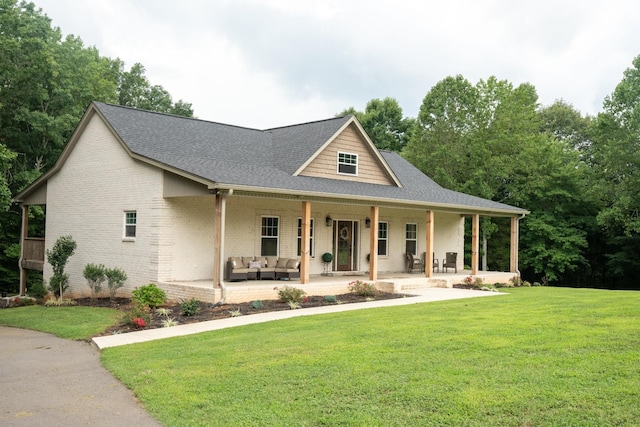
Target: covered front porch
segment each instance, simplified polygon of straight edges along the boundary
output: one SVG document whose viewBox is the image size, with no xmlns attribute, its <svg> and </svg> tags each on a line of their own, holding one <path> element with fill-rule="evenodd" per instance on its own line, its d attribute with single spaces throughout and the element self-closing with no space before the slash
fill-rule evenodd
<svg viewBox="0 0 640 427">
<path fill-rule="evenodd" d="M 432 273 L 430 278 L 423 273 L 379 273 L 377 280 L 369 280 L 369 272 L 352 272 L 348 274 L 334 274 L 330 276 L 316 275 L 311 276 L 306 284 L 299 279 L 289 280 L 251 280 L 223 284 L 223 287 L 214 287 L 213 280 L 189 281 L 175 281 L 158 283 L 166 292 L 170 300 L 177 301 L 194 298 L 207 302 L 214 303 L 221 301 L 224 295 L 224 302 L 228 304 L 257 300 L 267 300 L 278 299 L 278 288 L 284 286 L 300 287 L 305 290 L 308 295 L 339 295 L 349 292 L 349 283 L 358 280 L 375 284 L 378 290 L 386 292 L 411 294 L 411 290 L 438 287 L 451 287 L 455 284 L 463 283 L 464 279 L 470 276 L 482 279 L 484 284 L 507 283 L 514 277 L 515 273 L 482 271 L 472 275 L 470 270 L 459 270 L 458 273 Z"/>
</svg>

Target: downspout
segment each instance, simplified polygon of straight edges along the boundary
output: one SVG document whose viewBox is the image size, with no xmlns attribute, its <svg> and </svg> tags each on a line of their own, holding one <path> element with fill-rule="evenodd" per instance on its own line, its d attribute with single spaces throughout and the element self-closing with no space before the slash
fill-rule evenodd
<svg viewBox="0 0 640 427">
<path fill-rule="evenodd" d="M 226 284 L 224 281 L 224 244 L 226 217 L 226 198 L 233 194 L 233 189 L 229 189 L 228 191 L 222 194 L 221 199 L 220 234 L 219 238 L 221 242 L 220 249 L 218 254 L 220 266 L 220 272 L 219 283 L 221 290 L 221 299 L 213 305 L 216 307 L 221 306 L 225 304 L 227 295 L 227 289 Z"/>
<path fill-rule="evenodd" d="M 522 218 L 523 220 L 526 215 L 524 212 L 517 220 L 518 224 L 518 236 L 517 234 L 518 249 L 517 253 L 518 255 L 518 259 L 516 271 L 518 278 L 522 279 L 521 278 L 521 273 L 519 269 L 519 247 L 520 227 L 520 221 Z"/>
</svg>

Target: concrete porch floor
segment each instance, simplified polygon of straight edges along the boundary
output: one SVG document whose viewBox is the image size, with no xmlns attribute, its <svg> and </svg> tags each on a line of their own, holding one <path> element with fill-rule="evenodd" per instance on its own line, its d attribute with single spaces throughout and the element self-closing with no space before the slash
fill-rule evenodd
<svg viewBox="0 0 640 427">
<path fill-rule="evenodd" d="M 226 303 L 230 304 L 261 299 L 265 300 L 278 298 L 278 288 L 287 285 L 304 289 L 308 295 L 337 295 L 349 292 L 349 284 L 357 280 L 369 282 L 368 275 L 364 272 L 353 272 L 345 274 L 335 272 L 328 276 L 318 275 L 311 276 L 309 284 L 301 284 L 299 279 L 287 280 L 251 280 L 226 283 Z M 450 288 L 455 284 L 463 282 L 465 278 L 471 275 L 469 270 L 461 270 L 457 273 L 433 273 L 432 277 L 428 278 L 422 273 L 381 273 L 374 282 L 379 290 L 386 292 L 411 294 L 411 289 L 440 288 Z M 214 288 L 212 280 L 201 281 L 180 281 L 162 282 L 158 285 L 166 291 L 169 300 L 177 301 L 194 298 L 204 301 L 217 302 L 222 299 L 222 289 Z M 472 277 L 483 279 L 484 284 L 507 283 L 517 274 L 506 272 L 483 272 Z"/>
</svg>

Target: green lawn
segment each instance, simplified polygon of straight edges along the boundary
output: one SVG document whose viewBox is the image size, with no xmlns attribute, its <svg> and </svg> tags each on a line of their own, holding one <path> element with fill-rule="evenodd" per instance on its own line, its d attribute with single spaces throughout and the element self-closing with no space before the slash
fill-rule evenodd
<svg viewBox="0 0 640 427">
<path fill-rule="evenodd" d="M 34 306 L 0 309 L 0 325 L 36 330 L 53 334 L 62 338 L 77 340 L 88 339 L 100 333 L 110 326 L 114 325 L 121 315 L 119 311 L 106 308 L 95 308 L 79 306 L 57 307 Z"/>
<path fill-rule="evenodd" d="M 522 288 L 509 291 L 510 295 L 357 311 L 280 321 L 103 350 L 103 364 L 130 387 L 153 416 L 168 426 L 225 425 L 258 426 L 552 426 L 640 426 L 640 292 L 552 288 Z"/>
</svg>

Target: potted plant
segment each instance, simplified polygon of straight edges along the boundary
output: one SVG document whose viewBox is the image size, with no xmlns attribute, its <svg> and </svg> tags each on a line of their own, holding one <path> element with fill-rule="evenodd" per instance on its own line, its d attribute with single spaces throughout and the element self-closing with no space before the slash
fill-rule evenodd
<svg viewBox="0 0 640 427">
<path fill-rule="evenodd" d="M 322 256 L 321 258 L 324 265 L 324 271 L 321 275 L 328 276 L 332 274 L 329 271 L 329 266 L 333 260 L 333 256 L 330 252 L 325 252 Z"/>
</svg>

